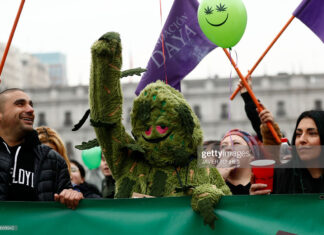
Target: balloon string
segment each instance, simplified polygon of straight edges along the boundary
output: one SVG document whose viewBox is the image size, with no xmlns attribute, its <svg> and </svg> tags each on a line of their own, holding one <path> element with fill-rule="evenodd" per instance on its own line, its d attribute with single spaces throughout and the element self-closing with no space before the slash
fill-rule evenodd
<svg viewBox="0 0 324 235">
<path fill-rule="evenodd" d="M 232 74 L 232 67 L 230 67 L 230 71 L 229 82 L 229 91 L 231 95 L 231 90 L 232 84 L 231 80 Z M 228 119 L 230 122 L 231 118 L 231 102 L 229 102 L 228 105 Z M 232 49 L 230 47 L 229 51 L 230 55 L 231 58 Z"/>
<path fill-rule="evenodd" d="M 229 80 L 229 94 L 231 97 L 232 91 L 232 67 L 231 65 Z M 231 100 L 229 100 L 228 109 L 228 119 L 230 122 L 231 118 Z M 238 65 L 238 59 L 237 52 L 234 50 L 236 62 L 236 65 Z M 231 146 L 234 146 L 234 142 L 233 141 L 231 135 L 229 136 L 230 138 Z M 232 48 L 229 48 L 230 56 L 231 59 L 232 57 L 231 52 L 232 54 Z"/>
<path fill-rule="evenodd" d="M 231 97 L 232 91 L 232 67 L 231 67 L 229 79 L 229 93 Z M 230 122 L 231 118 L 231 100 L 229 100 L 228 109 L 228 119 Z M 237 53 L 234 49 L 236 65 L 238 65 L 238 58 Z M 229 48 L 230 56 L 232 59 L 232 48 Z"/>
<path fill-rule="evenodd" d="M 162 5 L 161 0 L 160 1 L 160 19 L 162 28 L 161 35 L 162 48 L 163 60 L 164 67 L 165 77 L 165 83 L 168 84 L 167 74 L 166 69 L 166 60 L 165 56 L 164 41 L 163 33 L 162 18 Z"/>
</svg>

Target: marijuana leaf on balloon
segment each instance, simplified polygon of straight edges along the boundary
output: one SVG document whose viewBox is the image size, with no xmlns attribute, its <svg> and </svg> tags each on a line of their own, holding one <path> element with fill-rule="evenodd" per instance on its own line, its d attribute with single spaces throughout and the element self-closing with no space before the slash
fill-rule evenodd
<svg viewBox="0 0 324 235">
<path fill-rule="evenodd" d="M 226 10 L 227 8 L 224 3 L 222 6 L 221 2 L 218 6 L 217 4 L 216 7 L 217 12 L 227 11 Z"/>
<path fill-rule="evenodd" d="M 212 14 L 213 11 L 211 7 L 207 6 L 204 11 L 206 15 Z"/>
</svg>

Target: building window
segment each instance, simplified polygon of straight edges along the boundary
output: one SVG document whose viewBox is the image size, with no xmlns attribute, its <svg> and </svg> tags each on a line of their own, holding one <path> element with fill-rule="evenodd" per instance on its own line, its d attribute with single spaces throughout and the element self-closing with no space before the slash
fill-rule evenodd
<svg viewBox="0 0 324 235">
<path fill-rule="evenodd" d="M 25 66 L 28 64 L 28 61 L 24 59 L 23 61 L 22 59 L 22 65 Z"/>
<path fill-rule="evenodd" d="M 65 147 L 66 147 L 67 155 L 69 159 L 73 159 L 74 157 L 73 145 L 72 142 L 68 142 L 70 141 L 66 142 Z"/>
<path fill-rule="evenodd" d="M 194 111 L 196 115 L 199 119 L 200 121 L 202 117 L 201 114 L 200 106 L 199 105 L 195 105 L 194 107 Z"/>
<path fill-rule="evenodd" d="M 322 109 L 322 101 L 320 100 L 315 100 L 315 110 L 321 111 Z"/>
<path fill-rule="evenodd" d="M 222 104 L 221 105 L 221 114 L 220 118 L 223 119 L 227 119 L 228 117 L 228 105 L 224 103 Z"/>
<path fill-rule="evenodd" d="M 73 124 L 71 116 L 71 112 L 69 111 L 65 112 L 64 126 L 71 126 Z"/>
<path fill-rule="evenodd" d="M 45 115 L 45 113 L 41 112 L 43 113 L 39 113 L 38 127 L 39 126 L 46 126 L 47 125 Z"/>
<path fill-rule="evenodd" d="M 283 117 L 286 116 L 285 104 L 284 101 L 278 101 L 277 104 L 277 111 L 276 115 L 279 117 Z"/>
</svg>

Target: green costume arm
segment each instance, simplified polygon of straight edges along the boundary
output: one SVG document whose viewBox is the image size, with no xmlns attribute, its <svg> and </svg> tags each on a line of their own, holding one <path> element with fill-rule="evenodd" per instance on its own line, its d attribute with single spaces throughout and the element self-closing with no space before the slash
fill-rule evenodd
<svg viewBox="0 0 324 235">
<path fill-rule="evenodd" d="M 214 212 L 214 209 L 223 195 L 232 195 L 230 190 L 221 176 L 218 171 L 214 167 L 209 169 L 205 169 L 209 172 L 210 183 L 203 184 L 196 187 L 193 191 L 192 199 L 191 201 L 191 205 L 194 211 L 200 213 L 204 220 L 204 223 L 209 225 L 210 227 L 214 228 L 214 222 L 217 218 Z"/>
<path fill-rule="evenodd" d="M 199 213 L 200 213 L 204 220 L 204 223 L 207 224 L 213 228 L 214 228 L 214 222 L 217 218 L 214 212 L 214 208 L 218 203 L 220 199 L 224 194 L 222 190 L 211 184 L 202 184 L 195 188 L 193 192 L 191 203 L 193 210 Z"/>
<path fill-rule="evenodd" d="M 125 144 L 134 142 L 130 136 L 126 133 L 121 121 L 122 117 L 122 95 L 120 83 L 122 59 L 121 53 L 122 51 L 120 39 L 118 33 L 107 33 L 94 43 L 91 49 L 92 55 L 92 59 L 89 94 L 90 98 L 91 120 L 95 129 L 98 141 L 104 153 L 105 157 L 115 179 L 118 179 L 122 173 L 122 166 L 125 166 L 127 158 L 127 150 L 123 151 L 121 149 Z"/>
</svg>

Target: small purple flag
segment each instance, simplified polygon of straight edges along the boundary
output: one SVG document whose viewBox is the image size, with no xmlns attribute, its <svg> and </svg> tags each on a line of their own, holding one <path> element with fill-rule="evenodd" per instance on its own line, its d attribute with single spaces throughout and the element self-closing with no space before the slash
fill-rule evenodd
<svg viewBox="0 0 324 235">
<path fill-rule="evenodd" d="M 294 12 L 293 15 L 299 19 L 315 33 L 322 41 L 324 44 L 324 0 L 303 0 L 302 2 Z"/>
<path fill-rule="evenodd" d="M 162 31 L 163 35 L 165 62 L 165 67 L 163 57 L 162 40 L 160 36 L 149 61 L 147 66 L 147 70 L 139 83 L 135 93 L 138 95 L 145 86 L 152 82 L 159 80 L 165 80 L 166 75 L 168 84 L 176 89 L 180 90 L 180 82 L 189 72 L 193 70 L 200 61 L 212 50 L 217 47 L 217 46 L 208 40 L 201 30 L 197 18 L 197 12 L 199 4 L 197 0 L 175 0 Z"/>
</svg>

